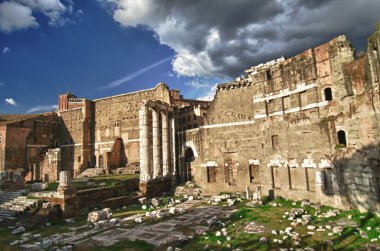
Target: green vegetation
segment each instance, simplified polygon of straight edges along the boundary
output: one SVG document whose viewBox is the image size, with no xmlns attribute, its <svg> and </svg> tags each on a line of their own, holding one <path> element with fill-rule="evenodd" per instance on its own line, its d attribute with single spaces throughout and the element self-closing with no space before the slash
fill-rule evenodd
<svg viewBox="0 0 380 251">
<path fill-rule="evenodd" d="M 218 224 L 202 235 L 195 236 L 190 240 L 180 243 L 173 243 L 157 248 L 143 241 L 136 241 L 124 240 L 109 247 L 95 247 L 90 243 L 80 246 L 80 250 L 166 250 L 167 246 L 178 247 L 184 251 L 203 250 L 231 250 L 239 248 L 243 250 L 276 250 L 283 248 L 311 247 L 317 250 L 344 250 L 351 251 L 363 248 L 370 244 L 380 246 L 380 218 L 372 213 L 362 213 L 357 210 L 344 211 L 325 206 L 307 205 L 302 208 L 300 202 L 295 202 L 279 198 L 272 201 L 268 198 L 264 198 L 264 205 L 251 207 L 245 205 L 246 201 L 241 202 L 237 205 L 237 209 L 229 219 L 225 219 L 222 224 Z M 79 233 L 87 231 L 86 222 L 87 212 L 83 211 L 81 215 L 75 219 L 74 223 L 67 223 L 62 220 L 55 221 L 51 227 L 36 227 L 31 224 L 31 219 L 25 219 L 21 220 L 27 231 L 44 236 L 72 231 Z M 291 222 L 286 214 L 295 208 L 301 208 L 305 211 L 302 215 L 311 215 L 311 221 L 306 225 L 291 226 L 293 232 L 299 233 L 301 246 L 297 246 L 292 237 L 279 233 L 290 226 Z M 142 210 L 140 204 L 127 206 L 123 209 L 113 210 L 113 217 L 122 218 L 152 210 Z M 5 247 L 12 241 L 21 237 L 11 235 L 11 230 L 5 227 L 0 227 L 0 246 Z M 244 228 L 252 221 L 263 227 L 263 232 L 256 234 L 244 232 Z M 341 233 L 332 233 L 332 228 L 339 222 L 346 222 Z M 325 231 L 308 230 L 307 226 L 324 227 Z M 216 236 L 216 232 L 220 230 L 225 227 L 227 236 Z M 122 227 L 130 228 L 139 225 L 138 223 L 131 223 Z M 268 241 L 264 243 L 260 242 L 261 237 L 266 237 Z M 144 224 L 153 224 L 160 220 L 152 220 Z M 162 197 L 164 203 L 169 201 L 170 197 Z M 339 212 L 335 216 L 331 212 Z M 273 229 L 278 234 L 272 234 Z M 330 214 L 329 218 L 324 216 Z M 191 235 L 190 231 L 185 233 Z"/>
<path fill-rule="evenodd" d="M 238 205 L 238 209 L 226 223 L 227 232 L 231 240 L 227 241 L 226 237 L 221 236 L 216 237 L 214 233 L 222 228 L 217 226 L 205 235 L 201 236 L 179 246 L 183 250 L 200 250 L 207 246 L 209 250 L 231 250 L 237 248 L 244 250 L 275 250 L 282 248 L 296 247 L 290 237 L 284 240 L 281 238 L 286 235 L 273 235 L 272 230 L 279 232 L 279 229 L 283 231 L 290 226 L 290 222 L 287 218 L 283 218 L 284 213 L 289 211 L 293 208 L 301 208 L 301 204 L 279 198 L 274 201 L 278 206 L 272 206 L 268 204 L 254 207 L 248 207 L 242 204 Z M 341 234 L 328 235 L 329 231 L 313 231 L 314 235 L 309 235 L 310 230 L 305 226 L 299 225 L 292 228 L 292 232 L 296 232 L 300 234 L 301 238 L 301 247 L 311 247 L 317 250 L 355 250 L 369 244 L 375 244 L 380 245 L 380 218 L 372 213 L 361 213 L 357 210 L 345 211 L 340 210 L 340 213 L 336 216 L 327 218 L 314 216 L 317 211 L 319 215 L 328 212 L 334 208 L 323 206 L 317 207 L 311 206 L 307 206 L 303 208 L 308 214 L 313 216 L 311 221 L 308 225 L 319 227 L 328 225 L 333 227 L 339 219 L 346 219 L 350 218 L 359 227 L 346 226 Z M 246 225 L 253 221 L 265 226 L 265 233 L 257 234 L 245 233 L 243 230 Z M 267 237 L 270 242 L 263 244 L 259 241 L 261 237 Z M 367 234 L 368 238 L 361 237 L 360 232 Z M 273 239 L 282 240 L 282 244 L 276 243 Z"/>
</svg>

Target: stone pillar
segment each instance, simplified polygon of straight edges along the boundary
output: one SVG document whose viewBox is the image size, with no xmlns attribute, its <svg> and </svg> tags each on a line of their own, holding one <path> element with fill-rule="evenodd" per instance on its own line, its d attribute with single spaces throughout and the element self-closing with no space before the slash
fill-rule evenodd
<svg viewBox="0 0 380 251">
<path fill-rule="evenodd" d="M 152 121 L 153 131 L 152 129 L 153 137 L 153 178 L 158 178 L 162 176 L 161 161 L 161 147 L 160 133 L 159 114 L 156 110 L 152 109 Z"/>
<path fill-rule="evenodd" d="M 149 154 L 149 113 L 148 108 L 146 104 L 145 104 L 140 108 L 139 112 L 139 116 L 140 138 L 140 181 L 148 181 L 151 177 L 149 169 L 149 159 L 150 161 Z"/>
<path fill-rule="evenodd" d="M 70 172 L 68 171 L 61 171 L 59 175 L 59 186 L 61 187 L 65 187 L 70 186 Z"/>
<path fill-rule="evenodd" d="M 170 137 L 171 145 L 172 150 L 171 148 L 172 156 L 171 154 L 172 160 L 172 166 L 171 169 L 173 178 L 174 176 L 175 178 L 177 174 L 176 169 L 177 158 L 176 147 L 176 126 L 174 112 L 173 113 L 170 119 L 170 128 L 171 133 Z"/>
<path fill-rule="evenodd" d="M 38 167 L 36 163 L 34 163 L 33 166 L 33 181 L 37 181 L 38 179 Z"/>
<path fill-rule="evenodd" d="M 161 112 L 162 126 L 162 162 L 163 176 L 166 177 L 170 176 L 171 175 L 169 167 L 170 162 L 170 158 L 169 151 L 170 151 L 169 146 L 169 128 L 168 124 L 169 124 L 167 111 L 163 111 Z"/>
<path fill-rule="evenodd" d="M 79 209 L 78 202 L 76 195 L 76 189 L 75 187 L 70 185 L 70 172 L 68 171 L 61 171 L 59 175 L 59 185 L 57 189 L 58 197 L 59 198 L 57 198 L 63 212 L 63 217 L 68 218 L 73 217 L 79 213 Z"/>
</svg>

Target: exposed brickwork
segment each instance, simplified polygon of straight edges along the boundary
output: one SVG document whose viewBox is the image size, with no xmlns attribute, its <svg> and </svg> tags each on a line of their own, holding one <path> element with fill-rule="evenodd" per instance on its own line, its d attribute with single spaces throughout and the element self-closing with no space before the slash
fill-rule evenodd
<svg viewBox="0 0 380 251">
<path fill-rule="evenodd" d="M 44 163 L 49 148 L 53 148 L 59 145 L 58 137 L 59 119 L 55 113 L 46 113 L 48 114 L 27 115 L 23 116 L 5 115 L 0 116 L 3 122 L 0 122 L 0 134 L 3 139 L 0 145 L 0 171 L 5 171 L 10 172 L 27 177 L 32 180 L 42 180 L 44 175 L 43 166 L 49 167 L 49 162 Z"/>
<path fill-rule="evenodd" d="M 340 36 L 325 44 L 306 51 L 290 59 L 280 59 L 248 69 L 246 78 L 239 78 L 234 82 L 218 85 L 216 95 L 207 114 L 206 125 L 198 129 L 188 130 L 180 134 L 179 142 L 181 146 L 180 173 L 183 177 L 190 177 L 203 188 L 204 194 L 216 194 L 222 192 L 244 191 L 247 185 L 252 189 L 258 184 L 266 195 L 270 193 L 292 199 L 304 199 L 340 207 L 355 207 L 360 209 L 379 211 L 380 172 L 378 168 L 380 134 L 379 121 L 380 117 L 378 108 L 380 106 L 379 83 L 378 79 L 380 58 L 377 51 L 380 35 L 378 30 L 369 40 L 368 54 L 354 61 L 354 51 L 344 36 Z M 194 161 L 186 161 L 189 147 L 194 154 Z"/>
</svg>

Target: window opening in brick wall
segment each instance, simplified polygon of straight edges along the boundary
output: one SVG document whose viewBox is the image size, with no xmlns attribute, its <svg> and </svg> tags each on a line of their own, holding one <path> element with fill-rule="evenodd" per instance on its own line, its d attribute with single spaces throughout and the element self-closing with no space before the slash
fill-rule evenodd
<svg viewBox="0 0 380 251">
<path fill-rule="evenodd" d="M 278 148 L 279 142 L 278 135 L 273 135 L 272 138 L 272 148 L 275 150 L 279 149 Z"/>
<path fill-rule="evenodd" d="M 325 87 L 324 92 L 325 101 L 329 101 L 333 100 L 332 93 L 332 92 L 331 88 L 326 88 Z"/>
<path fill-rule="evenodd" d="M 207 182 L 210 183 L 215 183 L 216 181 L 216 171 L 214 166 L 207 166 Z"/>
<path fill-rule="evenodd" d="M 345 147 L 346 145 L 347 147 L 347 143 L 345 131 L 341 130 L 340 129 L 337 133 L 339 146 L 340 145 Z"/>
</svg>

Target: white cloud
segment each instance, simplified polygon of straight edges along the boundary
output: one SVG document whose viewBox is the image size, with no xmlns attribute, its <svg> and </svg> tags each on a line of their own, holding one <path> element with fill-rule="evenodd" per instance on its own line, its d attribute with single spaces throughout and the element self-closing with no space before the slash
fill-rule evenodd
<svg viewBox="0 0 380 251">
<path fill-rule="evenodd" d="M 41 105 L 35 106 L 27 110 L 26 113 L 32 113 L 40 111 L 49 111 L 58 109 L 58 105 L 54 104 L 55 105 Z"/>
<path fill-rule="evenodd" d="M 142 68 L 134 72 L 129 74 L 122 78 L 114 81 L 104 86 L 97 88 L 100 90 L 106 89 L 115 88 L 121 85 L 122 84 L 127 82 L 131 80 L 156 67 L 172 59 L 173 58 L 172 56 L 156 62 L 148 66 Z"/>
<path fill-rule="evenodd" d="M 153 31 L 160 43 L 169 46 L 176 52 L 176 56 L 172 63 L 174 72 L 180 75 L 193 77 L 224 76 L 237 77 L 248 67 L 280 57 L 281 55 L 292 56 L 314 46 L 328 41 L 335 36 L 342 34 L 348 35 L 354 44 L 359 41 L 361 47 L 365 46 L 367 36 L 374 31 L 376 21 L 380 18 L 380 0 L 369 0 L 353 1 L 347 4 L 345 0 L 241 0 L 237 1 L 225 0 L 199 0 L 189 1 L 167 0 L 158 1 L 150 0 L 97 0 L 112 14 L 115 21 L 126 27 L 135 27 L 142 26 Z"/>
<path fill-rule="evenodd" d="M 6 46 L 5 46 L 2 51 L 3 54 L 9 53 L 10 52 L 10 48 Z"/>
<path fill-rule="evenodd" d="M 30 27 L 37 27 L 38 23 L 36 21 L 35 17 L 32 16 L 32 12 L 31 8 L 25 6 L 15 2 L 6 1 L 0 4 L 0 29 L 4 31 L 9 32 L 13 30 L 24 29 Z"/>
<path fill-rule="evenodd" d="M 65 14 L 71 14 L 73 11 L 73 4 L 72 0 L 65 0 L 66 5 L 62 4 L 61 0 L 9 0 L 0 4 L 0 30 L 7 32 L 10 32 L 15 30 L 38 27 L 39 25 L 33 12 L 39 12 L 48 17 L 50 25 L 64 25 L 68 20 L 65 16 Z"/>
<path fill-rule="evenodd" d="M 214 98 L 216 91 L 217 84 L 216 84 L 213 86 L 209 88 L 211 89 L 202 95 L 198 97 L 197 98 L 197 99 L 202 100 L 208 101 L 212 101 Z"/>
<path fill-rule="evenodd" d="M 17 102 L 12 98 L 6 98 L 5 101 L 7 103 L 10 105 L 15 106 L 17 106 Z"/>
<path fill-rule="evenodd" d="M 185 83 L 185 85 L 186 85 L 195 89 L 201 89 L 210 88 L 210 84 L 209 83 L 198 79 L 195 79 Z"/>
</svg>

